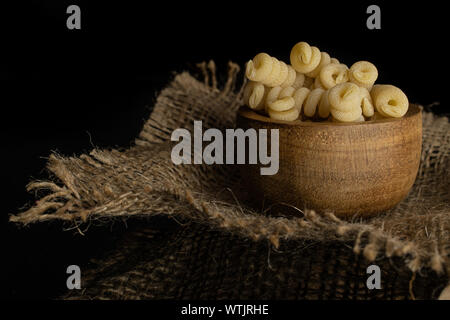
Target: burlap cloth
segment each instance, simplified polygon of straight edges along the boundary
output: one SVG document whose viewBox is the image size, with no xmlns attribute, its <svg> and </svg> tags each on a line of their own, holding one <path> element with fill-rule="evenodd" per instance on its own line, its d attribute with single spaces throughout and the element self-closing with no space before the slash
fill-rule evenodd
<svg viewBox="0 0 450 320">
<path fill-rule="evenodd" d="M 423 112 L 423 149 L 421 163 L 416 182 L 408 197 L 393 210 L 371 219 L 340 220 L 331 213 L 321 215 L 309 210 L 299 210 L 281 205 L 271 208 L 270 216 L 265 210 L 259 212 L 246 205 L 246 191 L 240 189 L 238 167 L 231 165 L 174 165 L 170 158 L 171 146 L 170 137 L 173 130 L 179 128 L 193 129 L 193 120 L 202 120 L 204 128 L 234 128 L 236 112 L 242 101 L 242 83 L 238 66 L 230 62 L 224 85 L 218 83 L 214 62 L 200 64 L 204 82 L 185 72 L 177 74 L 172 81 L 159 95 L 151 115 L 132 147 L 126 150 L 93 150 L 76 158 L 52 154 L 47 162 L 52 178 L 47 181 L 34 181 L 26 187 L 42 197 L 28 210 L 10 217 L 11 221 L 23 224 L 61 219 L 77 225 L 99 221 L 104 222 L 119 218 L 163 216 L 175 221 L 162 229 L 161 218 L 150 218 L 126 232 L 114 251 L 105 253 L 89 271 L 83 271 L 83 290 L 70 293 L 66 298 L 81 299 L 150 299 L 154 298 L 205 299 L 237 298 L 244 299 L 366 299 L 377 298 L 392 299 L 437 298 L 448 284 L 449 276 L 450 187 L 449 172 L 450 129 L 448 118 L 435 116 L 429 112 Z M 368 290 L 366 268 L 371 264 L 378 264 L 382 271 L 382 290 Z"/>
</svg>

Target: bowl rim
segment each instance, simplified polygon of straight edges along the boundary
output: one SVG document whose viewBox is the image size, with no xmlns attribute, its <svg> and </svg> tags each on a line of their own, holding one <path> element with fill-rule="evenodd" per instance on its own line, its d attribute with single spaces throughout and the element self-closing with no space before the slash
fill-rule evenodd
<svg viewBox="0 0 450 320">
<path fill-rule="evenodd" d="M 385 123 L 398 122 L 416 116 L 422 112 L 423 108 L 421 105 L 410 103 L 407 113 L 403 117 L 399 118 L 390 118 L 379 120 L 372 120 L 361 122 L 342 123 L 325 121 L 321 122 L 309 122 L 298 120 L 291 121 L 277 120 L 271 119 L 268 117 L 258 113 L 248 107 L 244 105 L 240 107 L 238 111 L 238 115 L 248 119 L 260 122 L 267 123 L 280 124 L 294 126 L 334 126 L 332 127 L 341 126 L 347 126 L 370 125 Z"/>
</svg>

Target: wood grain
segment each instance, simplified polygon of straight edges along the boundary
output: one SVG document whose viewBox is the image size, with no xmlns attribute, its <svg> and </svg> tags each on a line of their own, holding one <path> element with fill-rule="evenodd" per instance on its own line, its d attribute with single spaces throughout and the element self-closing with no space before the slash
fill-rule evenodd
<svg viewBox="0 0 450 320">
<path fill-rule="evenodd" d="M 260 165 L 241 165 L 243 180 L 258 204 L 265 203 L 288 203 L 301 209 L 308 208 L 321 212 L 330 211 L 341 217 L 360 216 L 370 216 L 392 208 L 406 197 L 415 180 L 420 162 L 422 139 L 422 124 L 421 107 L 411 104 L 408 112 L 403 118 L 372 121 L 362 123 L 296 122 L 275 121 L 254 112 L 245 106 L 238 111 L 237 128 L 279 129 L 280 141 L 280 165 L 278 173 L 272 176 L 260 176 Z"/>
</svg>

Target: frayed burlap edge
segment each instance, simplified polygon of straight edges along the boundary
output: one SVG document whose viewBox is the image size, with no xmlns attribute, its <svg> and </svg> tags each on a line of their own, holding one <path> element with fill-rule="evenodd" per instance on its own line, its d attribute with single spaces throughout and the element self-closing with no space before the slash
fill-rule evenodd
<svg viewBox="0 0 450 320">
<path fill-rule="evenodd" d="M 297 218 L 267 216 L 246 206 L 237 199 L 239 175 L 233 166 L 209 166 L 203 165 L 176 167 L 170 160 L 170 136 L 172 131 L 180 127 L 192 130 L 192 120 L 202 120 L 204 129 L 212 127 L 222 129 L 234 127 L 236 111 L 241 104 L 243 84 L 238 85 L 239 66 L 230 62 L 227 80 L 223 87 L 219 89 L 214 62 L 198 64 L 203 74 L 204 81 L 200 82 L 186 72 L 180 73 L 159 95 L 152 113 L 135 142 L 136 146 L 124 151 L 95 149 L 88 155 L 67 158 L 53 153 L 49 158 L 48 169 L 55 177 L 54 181 L 34 181 L 27 186 L 28 191 L 46 190 L 47 194 L 41 198 L 29 209 L 17 215 L 11 215 L 10 221 L 25 224 L 56 219 L 70 221 L 77 225 L 84 222 L 136 216 L 165 215 L 180 219 L 194 220 L 217 229 L 238 234 L 256 241 L 267 240 L 277 249 L 281 241 L 295 240 L 304 241 L 354 241 L 353 251 L 356 255 L 362 253 L 369 261 L 374 261 L 380 255 L 403 258 L 407 267 L 414 273 L 427 266 L 439 274 L 449 273 L 449 207 L 444 202 L 435 207 L 431 226 L 412 231 L 426 235 L 406 236 L 394 228 L 386 228 L 390 217 L 412 210 L 418 202 L 415 196 L 427 192 L 428 185 L 427 174 L 442 175 L 444 180 L 449 176 L 446 167 L 449 150 L 434 155 L 434 150 L 442 141 L 425 146 L 418 178 L 424 185 L 416 184 L 412 195 L 398 206 L 399 210 L 371 220 L 342 221 L 332 213 L 317 214 L 313 211 L 290 208 L 299 212 Z M 424 126 L 449 128 L 448 119 L 423 113 Z M 450 145 L 448 133 L 443 140 Z"/>
</svg>

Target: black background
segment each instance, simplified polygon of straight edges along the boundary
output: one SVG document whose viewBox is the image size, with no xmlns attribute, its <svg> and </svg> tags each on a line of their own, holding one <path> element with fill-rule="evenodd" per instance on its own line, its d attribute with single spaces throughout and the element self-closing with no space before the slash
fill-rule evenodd
<svg viewBox="0 0 450 320">
<path fill-rule="evenodd" d="M 359 60 L 370 60 L 379 70 L 379 83 L 391 83 L 403 89 L 411 101 L 426 105 L 443 100 L 448 91 L 444 78 L 450 62 L 445 44 L 448 40 L 445 12 L 440 2 L 389 2 L 379 1 L 351 3 L 347 1 L 233 2 L 229 1 L 189 2 L 132 2 L 66 1 L 49 1 L 20 1 L 0 7 L 0 82 L 1 132 L 2 142 L 0 179 L 2 187 L 0 234 L 2 274 L 1 295 L 10 298 L 52 298 L 65 291 L 65 268 L 70 264 L 85 265 L 90 258 L 114 243 L 115 237 L 126 229 L 125 222 L 91 228 L 82 235 L 76 230 L 62 231 L 66 225 L 59 222 L 45 223 L 22 228 L 8 222 L 8 215 L 20 211 L 20 207 L 34 201 L 34 197 L 26 193 L 25 186 L 33 178 L 45 178 L 45 159 L 53 150 L 65 155 L 78 155 L 91 149 L 94 145 L 102 148 L 130 146 L 148 116 L 157 93 L 172 77 L 172 72 L 191 68 L 198 62 L 213 59 L 223 72 L 229 59 L 242 64 L 262 50 L 287 62 L 292 45 L 300 41 L 306 41 L 349 65 Z M 75 3 L 81 7 L 81 30 L 68 30 L 66 26 L 66 7 Z M 377 3 L 381 9 L 381 30 L 367 30 L 366 25 L 366 7 Z M 440 114 L 449 112 L 442 104 L 433 107 L 433 111 Z M 132 224 L 140 221 L 127 221 Z"/>
</svg>

